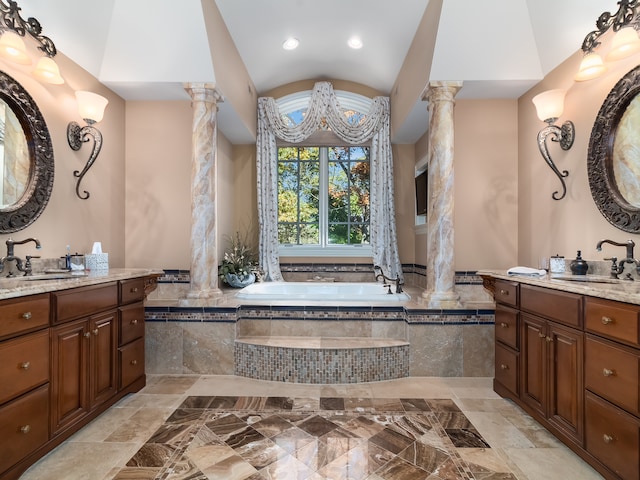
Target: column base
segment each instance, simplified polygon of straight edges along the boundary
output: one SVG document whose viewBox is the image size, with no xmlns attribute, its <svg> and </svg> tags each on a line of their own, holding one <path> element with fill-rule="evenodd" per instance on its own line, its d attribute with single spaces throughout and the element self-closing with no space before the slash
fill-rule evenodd
<svg viewBox="0 0 640 480">
<path fill-rule="evenodd" d="M 422 296 L 427 302 L 428 307 L 432 308 L 453 309 L 460 308 L 459 295 L 454 292 L 437 292 L 423 291 Z"/>
</svg>

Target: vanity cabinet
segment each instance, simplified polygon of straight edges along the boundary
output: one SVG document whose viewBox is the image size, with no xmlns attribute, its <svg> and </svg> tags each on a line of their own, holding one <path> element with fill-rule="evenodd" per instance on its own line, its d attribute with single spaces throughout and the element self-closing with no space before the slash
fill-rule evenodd
<svg viewBox="0 0 640 480">
<path fill-rule="evenodd" d="M 50 344 L 49 339 L 49 294 L 43 294 L 16 299 L 7 300 L 0 302 L 0 409 L 0 472 L 4 472 L 15 463 L 44 445 L 49 439 Z"/>
<path fill-rule="evenodd" d="M 517 396 L 519 392 L 520 378 L 520 352 L 519 337 L 520 313 L 517 308 L 519 307 L 519 286 L 516 282 L 496 281 L 495 297 L 496 301 L 495 318 L 495 370 L 494 389 L 498 392 L 506 391 L 508 394 Z"/>
<path fill-rule="evenodd" d="M 608 479 L 640 479 L 640 306 L 517 282 L 496 279 L 494 283 L 496 347 L 494 390 L 502 396 L 513 400 Z M 518 374 L 512 373 L 515 364 Z M 513 325 L 518 326 L 514 336 Z"/>
<path fill-rule="evenodd" d="M 640 322 L 640 306 L 600 299 L 585 297 L 585 310 L 586 349 L 585 354 L 586 422 L 586 450 L 622 478 L 640 478 L 640 339 L 638 335 Z"/>
<path fill-rule="evenodd" d="M 0 480 L 17 480 L 28 467 L 128 393 L 137 391 L 145 385 L 144 362 L 144 298 L 155 286 L 156 275 L 53 291 L 41 294 L 0 301 L 0 447 Z"/>
</svg>

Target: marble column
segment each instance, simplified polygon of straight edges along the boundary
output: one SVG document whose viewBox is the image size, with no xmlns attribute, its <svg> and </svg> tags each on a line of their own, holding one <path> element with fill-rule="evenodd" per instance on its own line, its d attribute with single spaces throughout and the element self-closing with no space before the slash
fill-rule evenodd
<svg viewBox="0 0 640 480">
<path fill-rule="evenodd" d="M 428 102 L 429 117 L 428 150 L 428 171 L 427 254 L 427 288 L 423 295 L 430 308 L 459 308 L 459 297 L 455 290 L 454 228 L 454 99 L 463 82 L 437 81 L 429 83 L 423 94 L 422 99 Z"/>
<path fill-rule="evenodd" d="M 214 84 L 204 83 L 188 83 L 183 86 L 191 97 L 193 113 L 191 177 L 191 231 L 190 240 L 191 246 L 190 289 L 187 298 L 207 298 L 220 295 L 221 291 L 218 287 L 218 271 L 216 205 L 217 196 L 216 181 L 217 129 L 217 103 L 223 101 Z"/>
</svg>

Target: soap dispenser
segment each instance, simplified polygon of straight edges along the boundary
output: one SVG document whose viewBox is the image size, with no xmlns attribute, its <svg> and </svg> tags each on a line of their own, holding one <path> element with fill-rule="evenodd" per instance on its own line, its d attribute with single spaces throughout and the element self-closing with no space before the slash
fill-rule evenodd
<svg viewBox="0 0 640 480">
<path fill-rule="evenodd" d="M 570 263 L 570 267 L 572 274 L 577 275 L 586 275 L 588 269 L 588 265 L 586 261 L 581 257 L 581 251 L 578 249 L 576 258 Z"/>
</svg>

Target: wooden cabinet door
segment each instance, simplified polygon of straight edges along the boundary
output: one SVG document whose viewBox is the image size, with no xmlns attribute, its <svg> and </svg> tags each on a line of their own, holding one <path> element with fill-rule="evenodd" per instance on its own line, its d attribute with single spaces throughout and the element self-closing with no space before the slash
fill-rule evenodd
<svg viewBox="0 0 640 480">
<path fill-rule="evenodd" d="M 584 339 L 582 332 L 567 328 L 554 323 L 549 323 L 547 340 L 549 352 L 549 393 L 548 416 L 550 422 L 573 438 L 582 446 L 583 440 L 583 360 Z"/>
<path fill-rule="evenodd" d="M 116 355 L 117 349 L 117 311 L 112 311 L 89 318 L 89 329 L 91 333 L 89 371 L 89 399 L 91 407 L 100 403 L 115 395 L 117 386 L 117 359 Z"/>
<path fill-rule="evenodd" d="M 522 327 L 521 336 L 521 400 L 536 410 L 546 417 L 547 375 L 547 361 L 546 321 L 530 315 L 522 313 L 521 318 Z"/>
<path fill-rule="evenodd" d="M 89 405 L 88 398 L 87 375 L 90 334 L 88 330 L 86 321 L 77 321 L 52 328 L 52 349 L 51 412 L 51 425 L 52 433 L 57 433 L 87 413 Z"/>
</svg>

